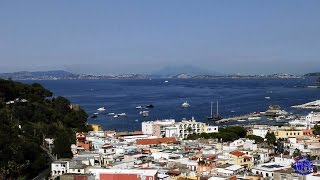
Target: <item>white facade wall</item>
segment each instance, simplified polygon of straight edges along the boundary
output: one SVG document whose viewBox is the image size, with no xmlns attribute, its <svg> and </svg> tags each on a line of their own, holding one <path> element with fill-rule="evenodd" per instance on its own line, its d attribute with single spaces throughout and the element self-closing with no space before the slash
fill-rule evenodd
<svg viewBox="0 0 320 180">
<path fill-rule="evenodd" d="M 116 152 L 115 148 L 110 148 L 104 149 L 106 148 L 101 148 L 97 151 L 100 151 L 98 152 L 104 155 L 111 155 L 116 153 Z"/>
<path fill-rule="evenodd" d="M 165 136 L 168 137 L 178 137 L 179 133 L 178 135 L 178 129 L 175 127 L 166 127 L 165 130 Z"/>
<path fill-rule="evenodd" d="M 149 121 L 147 122 L 142 122 L 142 130 L 143 134 L 150 135 L 154 134 L 153 133 L 153 122 Z"/>
<path fill-rule="evenodd" d="M 267 129 L 252 129 L 252 134 L 256 136 L 261 136 L 259 137 L 265 138 L 266 135 L 268 131 Z"/>
<path fill-rule="evenodd" d="M 69 169 L 69 172 L 67 173 L 80 174 L 84 174 L 85 173 L 85 169 Z"/>
<path fill-rule="evenodd" d="M 166 119 L 162 120 L 152 121 L 142 122 L 142 130 L 143 134 L 152 135 L 156 135 L 156 127 L 154 126 L 159 126 L 160 128 L 160 133 L 161 135 L 165 135 L 166 131 L 165 128 L 169 126 L 171 126 L 175 124 L 175 120 L 173 119 Z"/>
<path fill-rule="evenodd" d="M 309 113 L 306 117 L 306 120 L 312 123 L 320 122 L 320 113 L 313 112 Z"/>
<path fill-rule="evenodd" d="M 51 167 L 51 176 L 54 177 L 59 176 L 63 174 L 68 173 L 70 164 L 70 162 L 68 161 L 59 160 L 59 161 L 52 162 Z"/>
<path fill-rule="evenodd" d="M 251 140 L 246 140 L 243 146 L 243 148 L 247 150 L 251 150 L 254 151 L 258 149 L 257 147 L 257 143 L 256 145 L 255 142 Z"/>
<path fill-rule="evenodd" d="M 206 124 L 201 122 L 196 122 L 194 118 L 191 119 L 193 120 L 184 120 L 180 122 L 175 124 L 176 129 L 177 127 L 178 138 L 186 138 L 191 134 L 199 134 L 203 133 L 205 128 Z"/>
<path fill-rule="evenodd" d="M 204 132 L 207 133 L 214 133 L 218 132 L 218 126 L 207 126 L 204 128 Z"/>
</svg>

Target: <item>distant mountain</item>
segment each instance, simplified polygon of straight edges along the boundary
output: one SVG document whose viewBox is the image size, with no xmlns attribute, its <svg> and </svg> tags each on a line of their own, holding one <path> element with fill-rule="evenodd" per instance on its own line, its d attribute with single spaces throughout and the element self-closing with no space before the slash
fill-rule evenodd
<svg viewBox="0 0 320 180">
<path fill-rule="evenodd" d="M 320 76 L 320 72 L 316 72 L 312 73 L 310 73 L 303 75 L 306 76 Z"/>
<path fill-rule="evenodd" d="M 190 65 L 187 65 L 183 66 L 168 66 L 161 69 L 151 74 L 158 75 L 175 75 L 180 74 L 197 75 L 221 75 L 221 74 L 214 71 L 212 71 L 198 67 Z"/>
<path fill-rule="evenodd" d="M 76 77 L 77 75 L 74 74 L 66 71 L 60 70 L 56 70 L 54 71 L 38 71 L 34 72 L 24 71 L 9 73 L 0 73 L 0 77 L 6 79 L 10 79 L 8 78 L 21 80 L 34 79 L 68 79 Z"/>
<path fill-rule="evenodd" d="M 0 78 L 6 79 L 21 80 L 61 80 L 80 79 L 142 79 L 149 78 L 149 76 L 148 75 L 138 74 L 126 74 L 108 75 L 104 75 L 84 74 L 76 74 L 61 70 L 58 70 L 54 71 L 43 71 L 33 72 L 23 71 L 11 73 L 0 73 Z"/>
</svg>

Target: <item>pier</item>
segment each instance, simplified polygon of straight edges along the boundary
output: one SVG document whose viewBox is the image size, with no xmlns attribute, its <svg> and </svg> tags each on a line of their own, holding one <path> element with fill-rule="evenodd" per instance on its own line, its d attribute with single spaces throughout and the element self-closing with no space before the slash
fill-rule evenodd
<svg viewBox="0 0 320 180">
<path fill-rule="evenodd" d="M 258 113 L 249 113 L 251 114 L 247 114 L 245 115 L 239 116 L 228 118 L 222 119 L 214 122 L 218 124 L 220 123 L 224 123 L 233 121 L 244 120 L 248 120 L 249 117 L 260 117 L 260 114 Z"/>
</svg>

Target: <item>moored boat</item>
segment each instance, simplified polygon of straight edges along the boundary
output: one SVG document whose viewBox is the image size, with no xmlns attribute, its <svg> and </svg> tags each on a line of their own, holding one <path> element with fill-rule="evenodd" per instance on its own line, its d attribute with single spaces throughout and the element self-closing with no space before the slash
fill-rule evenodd
<svg viewBox="0 0 320 180">
<path fill-rule="evenodd" d="M 147 105 L 146 108 L 154 108 L 154 105 L 150 104 L 151 105 Z"/>
<path fill-rule="evenodd" d="M 100 111 L 105 111 L 106 110 L 105 107 L 101 107 L 96 110 Z"/>
<path fill-rule="evenodd" d="M 182 108 L 186 108 L 190 107 L 190 105 L 186 100 L 181 106 Z"/>
<path fill-rule="evenodd" d="M 108 116 L 114 116 L 116 114 L 114 113 L 110 112 L 112 113 L 108 113 Z"/>
<path fill-rule="evenodd" d="M 126 113 L 118 113 L 120 114 L 116 114 L 119 116 L 127 116 Z"/>
<path fill-rule="evenodd" d="M 213 109 L 212 111 L 213 103 L 212 101 L 211 103 L 211 115 L 208 117 L 206 118 L 209 120 L 220 120 L 224 118 L 220 115 L 219 116 L 219 112 L 218 105 L 219 107 L 218 102 L 217 100 L 217 104 L 216 115 L 213 115 Z"/>
<path fill-rule="evenodd" d="M 145 117 L 149 116 L 149 111 L 140 111 L 140 116 L 141 114 L 144 118 Z"/>
</svg>

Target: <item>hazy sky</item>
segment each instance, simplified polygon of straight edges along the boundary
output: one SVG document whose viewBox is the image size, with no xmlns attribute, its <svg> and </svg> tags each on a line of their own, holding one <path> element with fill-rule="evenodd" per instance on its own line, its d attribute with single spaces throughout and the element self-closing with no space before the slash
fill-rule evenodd
<svg viewBox="0 0 320 180">
<path fill-rule="evenodd" d="M 271 73 L 276 72 L 299 73 L 315 71 L 320 71 L 320 0 L 283 0 L 265 1 L 239 0 L 235 1 L 195 0 L 129 0 L 125 1 L 119 0 L 109 1 L 105 0 L 83 1 L 85 0 L 37 1 L 11 1 L 0 1 L 0 72 L 8 72 L 24 70 L 42 70 L 65 69 L 77 72 L 105 73 L 122 72 L 148 72 L 155 71 L 164 66 L 173 65 L 192 65 L 223 73 Z"/>
</svg>

